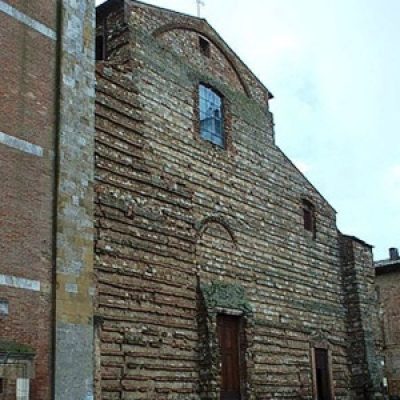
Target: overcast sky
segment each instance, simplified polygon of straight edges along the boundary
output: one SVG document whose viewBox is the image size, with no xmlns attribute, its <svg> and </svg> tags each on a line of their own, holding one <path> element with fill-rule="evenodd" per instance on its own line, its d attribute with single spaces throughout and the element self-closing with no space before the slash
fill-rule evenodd
<svg viewBox="0 0 400 400">
<path fill-rule="evenodd" d="M 400 91 L 400 0 L 205 0 L 201 13 L 275 96 L 271 103 L 271 109 L 275 116 L 277 144 L 296 164 L 338 212 L 338 227 L 344 233 L 356 236 L 375 246 L 375 259 L 387 258 L 388 247 L 400 247 L 400 149 L 398 144 Z M 196 14 L 196 0 L 151 0 L 147 3 L 191 14 Z"/>
</svg>

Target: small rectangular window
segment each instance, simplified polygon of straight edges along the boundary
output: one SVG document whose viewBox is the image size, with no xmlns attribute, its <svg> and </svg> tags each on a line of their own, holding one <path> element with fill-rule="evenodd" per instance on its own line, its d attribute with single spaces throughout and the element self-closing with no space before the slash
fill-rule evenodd
<svg viewBox="0 0 400 400">
<path fill-rule="evenodd" d="M 0 377 L 0 394 L 3 394 L 4 392 L 4 379 Z"/>
<path fill-rule="evenodd" d="M 200 36 L 199 37 L 199 44 L 200 50 L 203 55 L 207 57 L 210 57 L 210 44 L 207 40 Z"/>
<path fill-rule="evenodd" d="M 316 348 L 314 349 L 315 359 L 315 369 L 314 373 L 315 379 L 315 384 L 317 399 L 320 400 L 332 400 L 331 391 L 330 372 L 329 363 L 328 350 L 324 349 Z"/>
<path fill-rule="evenodd" d="M 309 208 L 305 208 L 303 209 L 304 223 L 304 228 L 309 231 L 312 231 L 313 229 L 313 225 L 312 210 L 308 209 Z"/>
<path fill-rule="evenodd" d="M 0 300 L 0 317 L 3 316 L 7 316 L 9 313 L 9 302 L 6 300 Z"/>
<path fill-rule="evenodd" d="M 303 225 L 305 230 L 313 233 L 313 237 L 315 237 L 315 212 L 313 204 L 307 200 L 303 200 Z"/>
<path fill-rule="evenodd" d="M 18 378 L 16 383 L 18 384 L 16 386 L 17 392 L 16 400 L 29 400 L 29 379 L 25 378 Z"/>
<path fill-rule="evenodd" d="M 225 147 L 225 142 L 223 126 L 223 119 L 222 98 L 215 91 L 210 88 L 200 84 L 199 89 L 199 104 L 200 134 L 201 138 L 217 145 L 221 147 Z"/>
<path fill-rule="evenodd" d="M 100 61 L 105 59 L 104 39 L 102 35 L 97 35 L 96 38 L 96 43 L 95 56 L 97 61 Z"/>
</svg>

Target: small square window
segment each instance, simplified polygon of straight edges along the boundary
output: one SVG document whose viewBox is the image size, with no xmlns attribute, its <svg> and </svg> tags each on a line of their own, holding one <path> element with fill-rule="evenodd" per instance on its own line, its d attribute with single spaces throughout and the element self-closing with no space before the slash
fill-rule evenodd
<svg viewBox="0 0 400 400">
<path fill-rule="evenodd" d="M 202 54 L 207 57 L 210 57 L 210 44 L 207 40 L 200 36 L 199 37 L 199 47 Z"/>
<path fill-rule="evenodd" d="M 214 144 L 220 147 L 225 147 L 225 141 L 223 125 L 223 109 L 222 98 L 212 89 L 204 85 L 200 84 L 199 89 L 199 108 L 200 134 L 201 138 Z"/>
</svg>

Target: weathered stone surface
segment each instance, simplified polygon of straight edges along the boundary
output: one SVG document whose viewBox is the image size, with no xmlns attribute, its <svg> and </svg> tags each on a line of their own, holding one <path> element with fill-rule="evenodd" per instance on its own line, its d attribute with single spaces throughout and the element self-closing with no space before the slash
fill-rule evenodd
<svg viewBox="0 0 400 400">
<path fill-rule="evenodd" d="M 372 250 L 369 246 L 357 239 L 345 235 L 341 236 L 343 267 L 343 281 L 345 292 L 345 300 L 348 312 L 347 312 L 349 335 L 349 353 L 352 375 L 352 382 L 351 391 L 352 398 L 374 398 L 380 391 L 383 377 L 381 367 L 382 356 L 379 352 L 381 345 L 381 336 L 379 331 L 378 312 L 374 283 L 374 276 L 372 256 Z"/>
<path fill-rule="evenodd" d="M 93 296 L 94 292 L 93 277 L 93 200 L 94 126 L 94 58 L 95 0 L 66 0 L 61 2 L 62 28 L 60 35 L 60 73 L 62 77 L 60 91 L 60 110 L 57 170 L 57 200 L 56 227 L 57 231 L 55 329 L 54 396 L 56 400 L 89 400 L 93 398 Z"/>
<path fill-rule="evenodd" d="M 379 386 L 371 327 L 368 323 L 372 278 L 369 274 L 372 261 L 370 248 L 350 239 L 348 244 L 357 255 L 348 261 L 342 250 L 343 240 L 336 227 L 335 211 L 274 143 L 273 117 L 267 108 L 270 94 L 205 21 L 136 2 L 110 2 L 98 10 L 97 34 L 104 36 L 107 59 L 97 63 L 95 229 L 96 313 L 99 322 L 96 329 L 96 395 L 102 399 L 218 399 L 221 380 L 217 332 L 217 315 L 221 312 L 241 316 L 240 339 L 241 343 L 242 397 L 250 400 L 316 398 L 316 382 L 313 373 L 313 347 L 322 346 L 328 350 L 332 373 L 332 389 L 337 400 L 365 398 L 358 388 L 365 385 L 372 397 Z M 200 81 L 214 87 L 223 97 L 227 148 L 221 149 L 199 138 L 198 87 Z M 315 235 L 303 228 L 303 198 L 315 206 Z M 199 35 L 209 40 L 211 57 L 203 56 L 198 45 Z M 351 344 L 356 341 L 363 348 L 358 360 L 353 357 Z"/>
</svg>

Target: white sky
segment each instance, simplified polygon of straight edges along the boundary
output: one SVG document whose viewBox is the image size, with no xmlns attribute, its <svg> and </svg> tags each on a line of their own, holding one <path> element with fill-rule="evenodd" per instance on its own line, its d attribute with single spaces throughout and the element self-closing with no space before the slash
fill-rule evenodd
<svg viewBox="0 0 400 400">
<path fill-rule="evenodd" d="M 375 246 L 375 259 L 387 258 L 388 247 L 400 247 L 400 150 L 398 145 L 400 80 L 400 0 L 205 0 L 201 13 L 276 97 L 271 102 L 271 109 L 275 116 L 277 144 L 298 166 L 338 212 L 338 226 L 343 233 L 354 235 Z M 196 14 L 196 0 L 149 0 L 148 3 L 190 14 Z"/>
</svg>

